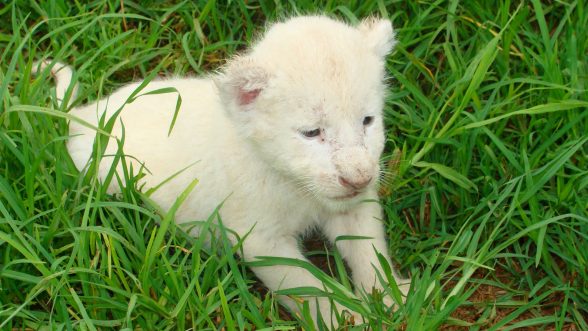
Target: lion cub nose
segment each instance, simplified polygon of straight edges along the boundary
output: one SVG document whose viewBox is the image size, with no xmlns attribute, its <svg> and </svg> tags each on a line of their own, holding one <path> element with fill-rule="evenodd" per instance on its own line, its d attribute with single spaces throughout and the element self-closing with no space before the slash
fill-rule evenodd
<svg viewBox="0 0 588 331">
<path fill-rule="evenodd" d="M 372 178 L 373 177 L 361 177 L 358 179 L 351 179 L 340 176 L 338 178 L 340 184 L 345 187 L 348 188 L 358 190 L 364 188 L 371 182 Z"/>
</svg>

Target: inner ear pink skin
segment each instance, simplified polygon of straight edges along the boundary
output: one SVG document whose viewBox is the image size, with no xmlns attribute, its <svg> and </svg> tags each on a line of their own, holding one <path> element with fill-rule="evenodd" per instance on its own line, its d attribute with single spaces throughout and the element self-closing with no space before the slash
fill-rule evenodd
<svg viewBox="0 0 588 331">
<path fill-rule="evenodd" d="M 251 104 L 257 98 L 261 91 L 261 89 L 257 89 L 251 90 L 250 91 L 241 89 L 239 91 L 238 97 L 239 105 L 243 106 Z"/>
</svg>

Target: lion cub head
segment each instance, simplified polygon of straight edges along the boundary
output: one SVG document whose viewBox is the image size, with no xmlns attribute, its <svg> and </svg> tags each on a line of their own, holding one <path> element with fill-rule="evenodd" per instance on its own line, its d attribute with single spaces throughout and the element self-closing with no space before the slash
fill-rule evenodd
<svg viewBox="0 0 588 331">
<path fill-rule="evenodd" d="M 382 111 L 385 93 L 385 56 L 393 49 L 395 42 L 393 29 L 389 20 L 368 19 L 356 27 L 321 16 L 295 18 L 272 26 L 250 51 L 230 61 L 217 81 L 225 108 L 243 139 L 251 143 L 258 157 L 323 205 L 340 209 L 354 201 L 358 201 L 377 184 L 379 173 L 379 159 L 384 146 Z"/>
</svg>

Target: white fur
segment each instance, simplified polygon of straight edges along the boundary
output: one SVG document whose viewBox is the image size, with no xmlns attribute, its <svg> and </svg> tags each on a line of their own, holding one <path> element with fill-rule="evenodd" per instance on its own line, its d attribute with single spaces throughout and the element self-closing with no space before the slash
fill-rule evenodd
<svg viewBox="0 0 588 331">
<path fill-rule="evenodd" d="M 188 183 L 197 177 L 200 182 L 177 213 L 177 223 L 206 218 L 224 201 L 220 214 L 226 226 L 242 236 L 251 231 L 244 243 L 244 260 L 253 261 L 258 256 L 279 256 L 305 260 L 298 245 L 297 237 L 313 226 L 320 227 L 331 241 L 342 235 L 367 236 L 373 239 L 337 241 L 337 247 L 352 269 L 354 283 L 358 289 L 381 288 L 374 268 L 381 270 L 374 248 L 390 262 L 381 218 L 382 212 L 377 200 L 377 180 L 379 176 L 379 159 L 384 146 L 382 111 L 384 96 L 384 58 L 395 44 L 394 33 L 388 20 L 367 19 L 357 28 L 320 16 L 294 18 L 272 25 L 250 51 L 230 61 L 221 73 L 210 78 L 175 78 L 151 82 L 141 93 L 167 87 L 174 87 L 182 97 L 182 104 L 175 126 L 168 137 L 168 132 L 177 100 L 177 93 L 146 95 L 124 105 L 127 100 L 140 83 L 127 85 L 101 101 L 71 109 L 71 114 L 95 125 L 106 110 L 106 119 L 125 105 L 112 132 L 120 138 L 122 120 L 125 131 L 124 153 L 137 159 L 126 158 L 137 170 L 141 161 L 149 171 L 142 181 L 147 188 L 156 186 L 183 168 L 187 169 L 153 193 L 152 198 L 164 208 L 169 208 Z M 286 266 L 254 267 L 255 274 L 272 290 L 305 286 L 324 287 L 317 279 L 304 269 Z M 95 130 L 71 121 L 68 148 L 77 167 L 84 170 L 91 158 Z M 111 165 L 111 158 L 105 157 L 100 164 L 98 175 L 103 180 Z M 331 308 L 326 299 L 319 299 L 319 308 L 327 322 Z M 64 91 L 70 82 L 58 75 L 58 91 Z M 301 133 L 321 128 L 319 137 L 308 138 Z M 111 140 L 105 154 L 116 154 L 117 145 Z M 408 281 L 396 277 L 404 293 L 409 289 Z M 370 125 L 362 125 L 366 115 L 375 118 Z M 359 186 L 356 190 L 341 181 L 340 177 Z M 295 302 L 284 298 L 283 302 L 296 310 Z M 315 300 L 310 300 L 312 312 L 316 309 Z M 110 191 L 116 193 L 117 187 L 111 185 Z"/>
<path fill-rule="evenodd" d="M 55 90 L 57 104 L 62 104 L 65 100 L 67 92 L 70 87 L 70 82 L 72 82 L 74 77 L 74 73 L 71 67 L 58 62 L 53 63 L 49 61 L 39 61 L 33 65 L 33 70 L 35 74 L 48 69 L 46 68 L 50 68 L 50 73 L 58 83 Z M 70 105 L 73 99 L 78 93 L 78 84 L 74 84 L 71 88 L 72 90 L 70 97 L 67 102 L 66 107 Z"/>
</svg>

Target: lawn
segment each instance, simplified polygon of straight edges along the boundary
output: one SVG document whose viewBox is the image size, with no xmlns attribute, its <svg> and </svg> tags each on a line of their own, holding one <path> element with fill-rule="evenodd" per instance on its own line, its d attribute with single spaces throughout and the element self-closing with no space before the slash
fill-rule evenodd
<svg viewBox="0 0 588 331">
<path fill-rule="evenodd" d="M 390 252 L 403 272 L 412 276 L 413 286 L 405 305 L 394 312 L 383 306 L 377 296 L 358 301 L 343 290 L 332 293 L 333 299 L 358 310 L 366 320 L 355 329 L 422 330 L 588 330 L 588 3 L 584 1 L 460 1 L 450 0 L 424 1 L 218 1 L 16 1 L 0 3 L 0 329 L 86 330 L 129 329 L 156 330 L 313 329 L 309 311 L 295 317 L 277 304 L 274 294 L 265 291 L 223 235 L 206 244 L 204 238 L 193 238 L 173 223 L 173 213 L 161 210 L 149 198 L 149 193 L 130 185 L 118 196 L 107 195 L 105 186 L 91 176 L 78 173 L 66 151 L 68 110 L 53 103 L 54 85 L 49 74 L 31 75 L 33 63 L 42 58 L 58 59 L 74 66 L 82 89 L 74 104 L 95 100 L 127 82 L 163 76 L 205 74 L 220 67 L 227 58 L 245 48 L 263 30 L 266 22 L 293 15 L 320 12 L 354 23 L 370 14 L 392 19 L 400 42 L 387 63 L 390 79 L 386 106 L 387 146 L 383 160 L 388 175 L 381 189 Z M 308 250 L 324 268 L 348 289 L 348 276 L 336 251 L 322 252 L 323 244 L 314 239 Z M 211 225 L 216 216 L 193 221 Z"/>
</svg>

